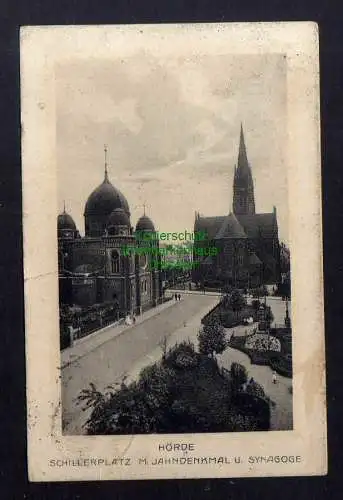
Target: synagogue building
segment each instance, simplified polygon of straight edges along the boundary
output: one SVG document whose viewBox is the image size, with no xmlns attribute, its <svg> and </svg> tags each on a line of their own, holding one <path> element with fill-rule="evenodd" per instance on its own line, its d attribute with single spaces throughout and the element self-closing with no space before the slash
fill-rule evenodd
<svg viewBox="0 0 343 500">
<path fill-rule="evenodd" d="M 65 210 L 58 217 L 57 223 L 58 239 L 58 253 L 60 300 L 61 305 L 87 306 L 106 303 L 116 303 L 121 315 L 138 314 L 162 301 L 162 283 L 160 269 L 149 266 L 150 260 L 158 250 L 159 240 L 147 241 L 136 236 L 155 231 L 154 225 L 150 218 L 144 213 L 138 221 L 135 228 L 131 224 L 130 208 L 126 198 L 109 180 L 105 149 L 105 173 L 103 181 L 89 196 L 84 208 L 85 236 L 81 237 L 73 219 Z M 137 251 L 127 256 L 123 250 L 126 246 L 147 248 L 158 247 L 150 252 Z"/>
</svg>

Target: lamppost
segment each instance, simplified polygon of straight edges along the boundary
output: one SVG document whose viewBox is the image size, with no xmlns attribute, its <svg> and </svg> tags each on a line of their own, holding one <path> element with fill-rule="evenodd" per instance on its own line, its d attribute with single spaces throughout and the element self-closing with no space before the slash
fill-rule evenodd
<svg viewBox="0 0 343 500">
<path fill-rule="evenodd" d="M 286 305 L 285 320 L 284 320 L 286 328 L 290 328 L 291 326 L 291 321 L 289 315 L 288 299 L 286 296 Z"/>
</svg>

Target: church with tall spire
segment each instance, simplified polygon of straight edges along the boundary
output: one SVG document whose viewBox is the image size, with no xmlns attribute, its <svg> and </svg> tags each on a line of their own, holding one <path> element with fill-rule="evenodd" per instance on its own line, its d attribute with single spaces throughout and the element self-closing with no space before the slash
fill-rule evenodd
<svg viewBox="0 0 343 500">
<path fill-rule="evenodd" d="M 128 201 L 122 192 L 111 183 L 108 168 L 107 147 L 104 146 L 104 179 L 89 195 L 84 208 L 85 236 L 81 237 L 73 218 L 65 210 L 57 217 L 58 257 L 59 271 L 60 305 L 88 307 L 96 304 L 115 303 L 118 310 L 118 315 L 137 314 L 158 304 L 162 298 L 162 281 L 160 271 L 149 265 L 149 260 L 154 258 L 154 252 L 132 251 L 128 256 L 124 249 L 137 247 L 158 246 L 158 240 L 148 241 L 141 241 L 137 235 L 142 235 L 142 231 L 155 231 L 154 224 L 146 214 L 144 205 L 144 212 L 137 222 L 135 229 L 131 224 L 131 215 Z"/>
<path fill-rule="evenodd" d="M 233 189 L 233 211 L 235 215 L 254 215 L 255 211 L 254 188 L 251 168 L 248 161 L 243 131 L 243 127 L 241 124 L 240 137 L 238 159 L 237 166 L 235 166 Z"/>
<path fill-rule="evenodd" d="M 280 248 L 278 234 L 277 214 L 275 206 L 271 213 L 256 213 L 255 205 L 254 186 L 252 171 L 248 158 L 244 135 L 243 127 L 241 124 L 237 163 L 234 168 L 233 183 L 233 195 L 232 210 L 227 215 L 207 217 L 196 212 L 194 227 L 194 232 L 205 231 L 208 236 L 207 240 L 195 242 L 194 259 L 198 264 L 194 266 L 193 281 L 211 286 L 220 286 L 227 285 L 244 288 L 252 288 L 265 284 L 277 284 L 280 280 Z M 210 252 L 205 249 L 215 247 L 217 252 Z"/>
</svg>

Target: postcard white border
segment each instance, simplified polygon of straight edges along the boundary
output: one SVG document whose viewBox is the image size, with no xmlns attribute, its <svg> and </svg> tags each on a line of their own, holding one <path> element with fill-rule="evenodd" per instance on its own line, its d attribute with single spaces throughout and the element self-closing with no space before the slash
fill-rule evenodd
<svg viewBox="0 0 343 500">
<path fill-rule="evenodd" d="M 318 29 L 315 23 L 286 23 L 199 24 L 165 25 L 21 27 L 21 74 L 23 211 L 28 430 L 28 467 L 30 481 L 170 478 L 323 475 L 327 470 L 326 436 L 325 370 L 322 251 Z M 250 54 L 281 53 L 287 56 L 288 124 L 290 237 L 292 253 L 292 285 L 294 431 L 185 435 L 109 436 L 61 436 L 61 399 L 58 305 L 58 273 L 56 233 L 57 191 L 55 132 L 54 63 L 68 57 L 108 59 L 122 53 L 134 54 L 143 43 L 145 48 L 159 54 L 167 55 L 186 47 L 200 54 Z M 211 464 L 147 466 L 137 463 L 138 457 L 156 457 L 169 455 L 158 451 L 159 443 L 194 443 L 195 451 L 186 455 L 204 457 L 219 456 L 242 457 L 243 463 L 215 465 Z M 101 465 L 52 467 L 49 461 L 96 457 L 108 460 L 124 456 L 133 457 L 132 466 Z M 249 463 L 248 456 L 300 456 L 301 460 L 294 463 Z"/>
</svg>

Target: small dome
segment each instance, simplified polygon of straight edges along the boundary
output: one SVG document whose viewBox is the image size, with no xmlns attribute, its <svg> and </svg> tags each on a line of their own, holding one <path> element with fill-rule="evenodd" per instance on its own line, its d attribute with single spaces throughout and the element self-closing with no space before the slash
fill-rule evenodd
<svg viewBox="0 0 343 500">
<path fill-rule="evenodd" d="M 153 223 L 149 217 L 145 215 L 144 215 L 142 216 L 141 216 L 136 225 L 136 231 L 155 231 L 155 228 Z"/>
<path fill-rule="evenodd" d="M 57 227 L 59 231 L 62 230 L 70 230 L 75 231 L 77 230 L 76 225 L 73 219 L 69 214 L 64 211 L 62 214 L 58 215 L 57 222 Z"/>
<path fill-rule="evenodd" d="M 116 226 L 126 226 L 130 227 L 130 222 L 129 217 L 126 212 L 122 209 L 120 208 L 116 208 L 118 209 L 113 210 L 108 220 L 107 224 L 108 228 Z"/>
<path fill-rule="evenodd" d="M 85 206 L 85 215 L 105 215 L 109 216 L 115 209 L 119 208 L 124 210 L 128 216 L 130 216 L 130 212 L 128 203 L 124 195 L 120 191 L 120 190 L 114 187 L 108 179 L 106 174 L 102 184 L 95 189 L 89 196 Z"/>
</svg>

